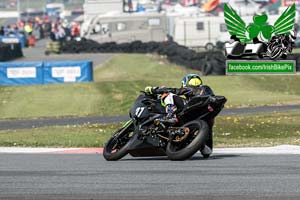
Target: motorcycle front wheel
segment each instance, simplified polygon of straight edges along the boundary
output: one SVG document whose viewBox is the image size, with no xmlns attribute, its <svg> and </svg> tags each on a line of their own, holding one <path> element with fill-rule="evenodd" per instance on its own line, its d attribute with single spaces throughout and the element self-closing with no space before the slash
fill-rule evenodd
<svg viewBox="0 0 300 200">
<path fill-rule="evenodd" d="M 167 157 L 171 160 L 185 160 L 191 157 L 200 149 L 202 149 L 206 142 L 208 137 L 209 132 L 209 128 L 206 122 L 202 120 L 196 121 L 197 120 L 186 123 L 180 128 L 187 128 L 189 129 L 189 133 L 187 138 L 181 142 L 179 143 L 170 141 L 167 146 L 166 151 Z"/>
<path fill-rule="evenodd" d="M 106 144 L 104 148 L 103 153 L 104 158 L 108 161 L 115 161 L 120 159 L 127 155 L 130 142 L 129 142 L 133 135 L 134 127 L 132 122 L 126 126 L 118 130 L 110 139 Z"/>
</svg>

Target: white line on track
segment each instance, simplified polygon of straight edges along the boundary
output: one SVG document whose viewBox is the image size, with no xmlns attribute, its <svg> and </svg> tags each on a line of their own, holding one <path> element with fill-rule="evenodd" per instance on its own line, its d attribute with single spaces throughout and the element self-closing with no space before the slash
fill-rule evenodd
<svg viewBox="0 0 300 200">
<path fill-rule="evenodd" d="M 300 146 L 290 145 L 279 145 L 281 146 L 267 147 L 260 147 L 238 148 L 215 148 L 213 153 L 220 154 L 293 154 L 300 155 Z M 101 154 L 103 150 L 102 148 L 32 148 L 12 147 L 0 147 L 0 153 L 7 153 L 30 154 L 44 153 L 65 154 L 94 154 L 96 153 Z"/>
<path fill-rule="evenodd" d="M 281 146 L 267 147 L 258 147 L 240 148 L 218 148 L 214 149 L 214 153 L 223 154 L 293 154 L 300 155 L 300 146 L 292 145 L 279 145 Z"/>
<path fill-rule="evenodd" d="M 7 153 L 26 154 L 38 154 L 42 153 L 61 154 L 102 154 L 103 150 L 103 148 L 31 148 L 13 147 L 0 147 L 0 153 Z"/>
<path fill-rule="evenodd" d="M 63 151 L 72 150 L 76 150 L 79 148 L 41 148 L 21 147 L 0 147 L 0 153 L 22 153 L 26 154 L 37 153 L 50 153 Z"/>
</svg>

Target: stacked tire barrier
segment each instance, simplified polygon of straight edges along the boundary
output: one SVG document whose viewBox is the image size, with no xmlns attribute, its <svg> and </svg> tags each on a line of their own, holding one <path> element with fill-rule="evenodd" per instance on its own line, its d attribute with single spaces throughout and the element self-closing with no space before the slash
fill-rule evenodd
<svg viewBox="0 0 300 200">
<path fill-rule="evenodd" d="M 140 41 L 135 41 L 131 43 L 126 43 L 118 44 L 114 42 L 104 43 L 100 44 L 92 40 L 88 40 L 83 38 L 81 41 L 72 41 L 64 43 L 61 48 L 62 53 L 156 53 L 160 55 L 166 56 L 169 61 L 176 64 L 190 68 L 200 70 L 203 75 L 225 75 L 225 61 L 226 59 L 224 55 L 221 51 L 216 51 L 202 52 L 198 53 L 184 46 L 179 45 L 174 42 L 150 42 L 144 43 Z"/>
<path fill-rule="evenodd" d="M 46 49 L 45 54 L 48 55 L 52 53 L 56 54 L 60 54 L 61 52 L 61 46 L 60 42 L 56 41 L 50 41 L 46 43 Z"/>
<path fill-rule="evenodd" d="M 95 41 L 83 38 L 81 41 L 70 41 L 63 44 L 61 48 L 61 53 L 156 53 L 160 55 L 166 56 L 169 61 L 189 68 L 196 69 L 201 71 L 203 75 L 225 75 L 225 70 L 226 58 L 221 50 L 217 51 L 196 52 L 184 46 L 179 45 L 174 42 L 148 42 L 144 43 L 140 41 L 135 41 L 131 43 L 126 43 L 118 44 L 114 42 L 104 43 L 100 44 Z M 289 55 L 287 59 L 292 60 L 296 60 L 296 65 L 297 71 L 300 71 L 299 64 L 300 66 L 300 54 L 293 54 Z"/>
<path fill-rule="evenodd" d="M 16 43 L 12 44 L 0 44 L 0 61 L 7 61 L 22 57 L 23 57 L 23 53 L 22 51 L 21 44 L 19 43 Z"/>
</svg>

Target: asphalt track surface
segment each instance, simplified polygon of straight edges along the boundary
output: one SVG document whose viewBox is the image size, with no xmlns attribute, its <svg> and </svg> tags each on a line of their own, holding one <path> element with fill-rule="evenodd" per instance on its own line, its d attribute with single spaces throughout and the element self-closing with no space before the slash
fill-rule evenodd
<svg viewBox="0 0 300 200">
<path fill-rule="evenodd" d="M 28 120 L 0 120 L 0 130 L 7 130 L 28 129 L 48 126 L 58 126 L 71 125 L 94 124 L 107 124 L 118 123 L 123 122 L 129 119 L 129 116 L 125 115 L 123 116 L 99 116 L 79 117 L 75 117 L 53 118 L 48 118 Z M 222 110 L 221 115 L 232 116 L 248 114 L 253 114 L 269 112 L 281 112 L 293 110 L 300 110 L 300 105 L 288 105 L 286 106 L 264 106 L 258 107 L 236 108 L 230 108 Z"/>
<path fill-rule="evenodd" d="M 170 161 L 163 157 L 157 158 L 138 158 L 128 157 L 118 162 L 106 162 L 100 154 L 84 155 L 31 154 L 0 154 L 0 199 L 8 200 L 13 199 L 96 199 L 123 200 L 150 199 L 191 200 L 206 199 L 227 200 L 236 199 L 240 200 L 265 199 L 275 200 L 290 199 L 300 199 L 300 155 L 262 155 L 240 154 L 215 154 L 209 159 L 205 160 L 197 154 L 190 160 L 184 161 Z"/>
</svg>

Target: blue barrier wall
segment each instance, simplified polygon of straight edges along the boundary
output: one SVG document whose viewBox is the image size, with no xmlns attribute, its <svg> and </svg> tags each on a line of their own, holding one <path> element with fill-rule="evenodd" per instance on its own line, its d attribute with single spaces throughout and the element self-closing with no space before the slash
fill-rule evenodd
<svg viewBox="0 0 300 200">
<path fill-rule="evenodd" d="M 26 47 L 25 46 L 25 37 L 22 35 L 18 35 L 20 36 L 0 36 L 0 42 L 9 44 L 14 43 L 20 43 L 22 48 Z"/>
<path fill-rule="evenodd" d="M 68 62 L 26 62 L 22 63 L 14 62 L 0 62 L 0 85 L 30 85 L 39 84 L 62 83 L 87 82 L 93 81 L 93 66 L 92 62 L 88 61 L 72 61 Z"/>
<path fill-rule="evenodd" d="M 75 82 L 89 82 L 93 81 L 93 66 L 92 62 L 86 61 L 77 62 L 73 62 L 69 61 L 71 62 L 45 62 L 44 65 L 44 84 L 53 83 Z"/>
<path fill-rule="evenodd" d="M 38 84 L 42 84 L 44 83 L 43 78 L 43 63 L 41 62 L 37 62 L 17 63 L 4 62 L 0 63 L 0 85 L 27 85 Z"/>
</svg>

